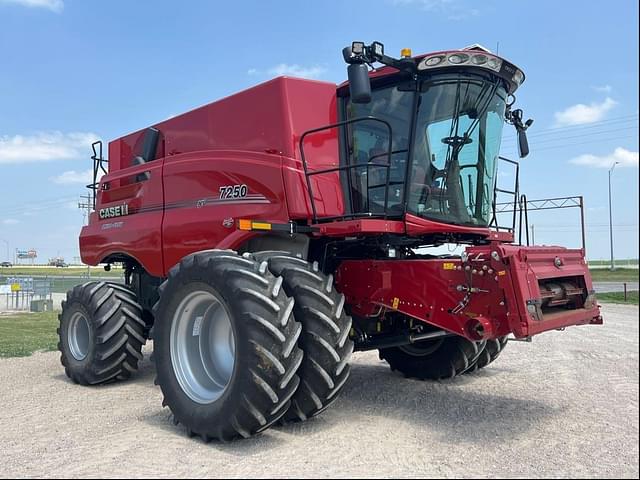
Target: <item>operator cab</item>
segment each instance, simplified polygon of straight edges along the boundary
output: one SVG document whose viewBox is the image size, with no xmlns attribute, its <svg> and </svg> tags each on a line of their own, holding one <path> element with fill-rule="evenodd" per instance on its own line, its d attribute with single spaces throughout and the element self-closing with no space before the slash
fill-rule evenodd
<svg viewBox="0 0 640 480">
<path fill-rule="evenodd" d="M 510 110 L 516 98 L 512 95 L 524 80 L 524 74 L 517 67 L 476 45 L 464 50 L 435 53 L 413 58 L 409 52 L 403 51 L 403 58 L 395 59 L 384 55 L 384 48 L 376 41 L 370 46 L 355 42 L 342 52 L 349 67 L 349 82 L 339 87 L 339 114 L 343 124 L 341 135 L 342 164 L 341 179 L 345 194 L 346 216 L 400 218 L 407 214 L 434 221 L 472 227 L 488 227 L 492 219 L 494 192 L 503 124 L 507 122 L 516 126 L 522 158 L 528 153 L 525 131 L 532 122 L 522 123 L 522 112 Z M 365 66 L 376 62 L 384 63 L 385 67 L 371 71 Z"/>
</svg>

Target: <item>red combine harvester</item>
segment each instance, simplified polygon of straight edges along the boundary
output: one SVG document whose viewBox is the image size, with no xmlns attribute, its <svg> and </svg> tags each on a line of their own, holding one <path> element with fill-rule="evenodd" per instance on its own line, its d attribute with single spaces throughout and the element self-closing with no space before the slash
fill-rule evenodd
<svg viewBox="0 0 640 480">
<path fill-rule="evenodd" d="M 377 349 L 393 370 L 421 379 L 444 379 L 483 368 L 498 357 L 509 334 L 519 339 L 566 326 L 602 323 L 582 249 L 519 245 L 514 241 L 516 200 L 512 227 L 500 228 L 496 216 L 497 195 L 502 191 L 495 181 L 503 123 L 515 125 L 522 158 L 529 152 L 521 110 L 511 108 L 525 75 L 514 65 L 479 46 L 418 56 L 404 49 L 400 60 L 385 55 L 382 44 L 356 42 L 343 50 L 350 81 L 340 84 L 281 77 L 110 142 L 108 161 L 102 158 L 102 143 L 94 144 L 93 214 L 79 236 L 83 261 L 89 265 L 123 263 L 126 283 L 88 282 L 69 291 L 60 319 L 60 348 L 66 373 L 74 381 L 87 386 L 127 378 L 136 370 L 145 340 L 153 338 L 157 381 L 176 422 L 205 440 L 248 437 L 279 421 L 302 421 L 323 411 L 336 399 L 348 377 L 351 352 Z M 436 247 L 448 244 L 466 245 L 462 255 L 440 255 Z"/>
</svg>

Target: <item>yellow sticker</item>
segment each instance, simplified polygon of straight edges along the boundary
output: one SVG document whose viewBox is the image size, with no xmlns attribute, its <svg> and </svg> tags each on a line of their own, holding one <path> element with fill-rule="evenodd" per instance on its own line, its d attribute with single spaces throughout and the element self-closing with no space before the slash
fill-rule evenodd
<svg viewBox="0 0 640 480">
<path fill-rule="evenodd" d="M 503 276 L 506 275 L 506 271 L 502 270 L 504 271 L 499 271 L 498 274 L 499 276 Z"/>
<path fill-rule="evenodd" d="M 21 291 L 21 285 L 18 283 L 15 283 L 11 284 L 11 291 L 13 292 L 17 292 Z"/>
<path fill-rule="evenodd" d="M 446 270 L 455 270 L 456 268 L 455 263 L 450 262 L 447 262 L 443 263 L 443 269 Z"/>
<path fill-rule="evenodd" d="M 398 297 L 394 297 L 393 301 L 392 306 L 393 309 L 397 309 L 399 304 L 399 299 Z"/>
</svg>

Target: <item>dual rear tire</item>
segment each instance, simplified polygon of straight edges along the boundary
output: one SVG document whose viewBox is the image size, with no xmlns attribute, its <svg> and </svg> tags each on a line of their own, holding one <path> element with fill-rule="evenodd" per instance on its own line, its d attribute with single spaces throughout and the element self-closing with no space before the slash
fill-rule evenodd
<svg viewBox="0 0 640 480">
<path fill-rule="evenodd" d="M 260 264 L 248 255 L 241 257 L 234 252 L 213 250 L 196 253 L 188 256 L 170 270 L 168 278 L 160 287 L 160 299 L 154 307 L 154 353 L 158 383 L 164 396 L 163 404 L 169 407 L 176 423 L 183 424 L 190 435 L 198 435 L 205 441 L 216 439 L 225 441 L 240 437 L 249 437 L 266 429 L 285 414 L 300 382 L 297 372 L 304 355 L 297 342 L 302 329 L 293 316 L 294 301 L 286 295 L 282 287 L 282 279 L 277 278 L 268 271 L 266 263 Z"/>
<path fill-rule="evenodd" d="M 301 323 L 302 333 L 299 344 L 305 354 L 300 370 L 301 384 L 292 399 L 291 406 L 283 418 L 283 422 L 304 421 L 326 410 L 335 400 L 348 379 L 350 372 L 349 361 L 355 345 L 349 338 L 352 322 L 344 309 L 344 296 L 335 290 L 332 275 L 326 275 L 319 271 L 317 262 L 310 263 L 286 252 L 259 252 L 254 256 L 259 262 L 266 261 L 271 272 L 283 279 L 283 287 L 286 293 L 295 300 L 294 316 Z"/>
<path fill-rule="evenodd" d="M 176 423 L 183 424 L 190 435 L 197 435 L 204 439 L 231 440 L 238 437 L 249 437 L 264 430 L 277 421 L 303 420 L 318 414 L 334 401 L 349 376 L 348 361 L 354 346 L 348 338 L 351 320 L 344 312 L 344 298 L 333 289 L 333 278 L 324 275 L 306 261 L 282 252 L 268 252 L 238 256 L 235 252 L 212 250 L 189 255 L 170 271 L 168 279 L 160 286 L 160 299 L 154 308 L 154 354 L 159 384 L 164 396 L 163 404 L 169 407 Z"/>
</svg>

